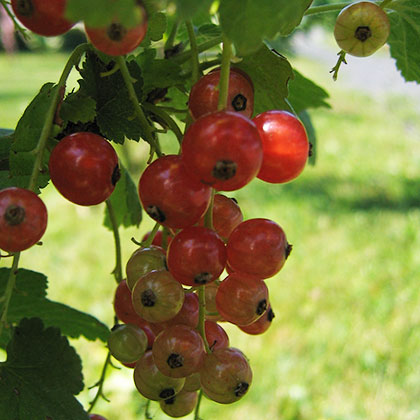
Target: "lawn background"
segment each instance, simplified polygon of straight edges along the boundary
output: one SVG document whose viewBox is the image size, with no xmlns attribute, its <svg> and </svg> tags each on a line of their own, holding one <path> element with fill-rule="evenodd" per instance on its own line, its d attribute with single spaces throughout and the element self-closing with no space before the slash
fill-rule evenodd
<svg viewBox="0 0 420 420">
<path fill-rule="evenodd" d="M 257 180 L 231 195 L 237 198 L 246 218 L 259 217 L 271 218 L 282 226 L 294 248 L 283 270 L 274 278 L 267 280 L 272 305 L 276 315 L 273 325 L 265 335 L 257 337 L 245 335 L 232 326 L 227 326 L 232 345 L 243 350 L 250 360 L 254 375 L 253 386 L 241 402 L 226 407 L 203 399 L 201 416 L 205 420 L 219 419 L 338 420 L 417 420 L 420 416 L 420 137 L 419 101 L 390 89 L 375 95 L 368 89 L 348 85 L 348 74 L 357 70 L 358 60 L 352 60 L 334 84 L 328 72 L 336 59 L 333 52 L 328 63 L 300 57 L 291 60 L 297 68 L 329 91 L 332 110 L 320 109 L 311 112 L 318 139 L 316 167 L 308 166 L 298 179 L 286 185 L 270 185 Z M 104 212 L 103 205 L 88 208 L 72 205 L 49 186 L 41 193 L 49 212 L 49 225 L 41 246 L 22 253 L 20 266 L 44 273 L 49 279 L 49 297 L 91 313 L 112 327 L 112 298 L 115 286 L 111 272 L 114 267 L 114 246 L 112 233 L 101 226 Z M 13 128 L 28 102 L 46 81 L 57 81 L 66 60 L 66 55 L 56 54 L 17 54 L 13 56 L 0 55 L 0 128 Z M 145 418 L 140 414 L 144 401 L 134 389 L 131 371 L 111 369 L 104 390 L 111 403 L 100 401 L 94 411 L 112 420 L 131 420 Z M 97 380 L 107 353 L 103 343 L 72 340 L 83 361 L 86 386 L 92 386 Z M 146 215 L 140 229 L 121 230 L 124 262 L 136 248 L 129 238 L 139 238 L 153 225 Z M 133 177 L 137 182 L 147 149 L 140 143 L 129 146 L 133 162 Z M 77 396 L 86 408 L 95 391 L 86 390 Z M 166 418 L 153 403 L 152 410 L 157 420 Z M 74 71 L 69 86 L 74 85 L 77 75 Z M 174 144 L 174 138 L 167 138 L 164 144 Z M 387 50 L 380 52 L 382 58 L 388 58 Z M 8 266 L 9 261 L 2 259 L 0 266 Z M 380 71 L 372 60 L 372 71 Z"/>
</svg>

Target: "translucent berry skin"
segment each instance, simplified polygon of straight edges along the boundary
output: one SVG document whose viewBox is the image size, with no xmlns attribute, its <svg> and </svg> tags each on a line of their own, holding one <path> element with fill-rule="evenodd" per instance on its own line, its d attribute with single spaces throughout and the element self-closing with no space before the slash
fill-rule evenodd
<svg viewBox="0 0 420 420">
<path fill-rule="evenodd" d="M 228 276 L 219 286 L 216 296 L 216 305 L 221 316 L 227 321 L 237 325 L 248 325 L 254 322 L 263 315 L 267 308 L 268 302 L 268 289 L 264 282 L 257 278 L 237 273 L 233 273 Z"/>
<path fill-rule="evenodd" d="M 108 339 L 108 348 L 113 357 L 114 357 L 121 362 L 126 363 L 132 363 L 137 361 L 146 351 L 148 341 L 147 336 L 143 329 L 133 324 L 119 324 L 112 329 Z"/>
<path fill-rule="evenodd" d="M 140 394 L 149 399 L 156 401 L 167 399 L 179 393 L 182 389 L 185 383 L 185 378 L 173 378 L 166 376 L 160 372 L 156 365 L 151 351 L 147 351 L 137 362 L 134 371 L 134 380 L 136 387 Z"/>
<path fill-rule="evenodd" d="M 386 12 L 376 4 L 371 2 L 361 1 L 363 2 L 354 3 L 342 9 L 337 18 L 334 29 L 334 36 L 339 47 L 344 51 L 354 56 L 361 57 L 365 57 L 373 54 L 386 43 L 390 33 L 390 23 Z"/>
<path fill-rule="evenodd" d="M 175 418 L 183 417 L 191 413 L 194 409 L 196 405 L 198 400 L 198 396 L 197 392 L 190 392 L 183 390 L 173 397 L 169 399 L 160 401 L 159 403 L 162 411 L 169 416 Z"/>
<path fill-rule="evenodd" d="M 220 69 L 215 69 L 200 78 L 191 88 L 188 104 L 192 116 L 195 120 L 204 115 L 211 113 L 216 112 L 218 107 Z M 227 102 L 227 111 L 238 112 L 249 118 L 252 116 L 254 104 L 254 92 L 253 85 L 249 77 L 243 72 L 237 69 L 231 68 L 229 76 L 229 86 Z"/>
<path fill-rule="evenodd" d="M 88 132 L 78 132 L 65 137 L 54 147 L 49 160 L 49 169 L 52 182 L 58 191 L 68 200 L 79 205 L 88 206 L 102 203 L 111 195 L 120 176 L 117 155 L 113 148 L 107 140 L 96 134 Z"/>
<path fill-rule="evenodd" d="M 205 115 L 191 124 L 184 136 L 182 147 L 182 158 L 188 171 L 203 183 L 211 186 L 217 190 L 228 191 L 238 190 L 250 182 L 258 174 L 262 161 L 262 145 L 260 137 L 255 125 L 251 120 L 237 113 L 226 111 L 220 111 L 215 113 Z"/>
<path fill-rule="evenodd" d="M 34 33 L 44 36 L 55 36 L 63 34 L 69 30 L 75 23 L 69 21 L 64 18 L 67 0 L 12 0 L 11 3 L 14 14 L 23 25 Z"/>
<path fill-rule="evenodd" d="M 133 252 L 126 264 L 127 285 L 131 291 L 132 289 L 139 278 L 153 270 L 162 270 L 166 269 L 166 253 L 163 248 L 152 244 L 150 247 L 143 247 L 139 248 Z"/>
<path fill-rule="evenodd" d="M 221 194 L 215 194 L 214 199 L 212 216 L 213 216 L 213 228 L 222 239 L 227 240 L 235 227 L 243 221 L 243 216 L 240 208 L 235 199 L 226 196 Z M 205 221 L 203 217 L 199 223 L 200 226 L 204 226 Z"/>
<path fill-rule="evenodd" d="M 309 143 L 306 131 L 302 123 L 292 114 L 286 111 L 272 110 L 257 115 L 253 120 L 259 132 L 263 147 L 263 158 L 261 167 L 256 177 L 268 183 L 283 183 L 291 181 L 301 174 L 307 162 L 309 153 Z"/>
<path fill-rule="evenodd" d="M 0 249 L 9 252 L 17 252 L 25 250 L 37 243 L 42 237 L 46 230 L 48 217 L 46 206 L 43 202 L 36 194 L 29 190 L 15 187 L 10 187 L 0 191 Z"/>
<path fill-rule="evenodd" d="M 268 278 L 273 276 L 281 270 L 291 250 L 291 246 L 288 244 L 286 236 L 283 230 L 278 224 L 271 220 L 262 218 L 256 218 L 244 221 L 236 227 L 230 236 L 227 245 L 228 265 L 232 271 L 244 273 L 261 278 Z"/>
<path fill-rule="evenodd" d="M 217 323 L 210 320 L 205 320 L 205 331 L 206 339 L 211 350 L 214 350 L 220 348 L 224 348 L 229 347 L 229 338 L 225 330 Z"/>
<path fill-rule="evenodd" d="M 122 280 L 118 285 L 115 291 L 113 304 L 115 313 L 120 321 L 127 323 L 135 323 L 139 317 L 133 308 L 132 303 L 131 290 L 128 288 L 126 280 Z"/>
<path fill-rule="evenodd" d="M 200 372 L 200 379 L 203 390 L 207 397 L 216 402 L 226 404 L 235 402 L 242 398 L 247 392 L 252 381 L 252 371 L 246 358 L 240 350 L 233 348 L 221 348 L 205 356 L 203 366 Z"/>
<path fill-rule="evenodd" d="M 169 270 L 176 280 L 185 285 L 192 286 L 200 286 L 211 282 L 217 279 L 223 271 L 227 261 L 226 247 L 224 243 L 215 231 L 205 227 L 191 226 L 180 231 L 173 239 L 168 249 L 167 260 Z"/>
<path fill-rule="evenodd" d="M 197 372 L 193 374 L 186 377 L 185 383 L 183 389 L 183 391 L 193 392 L 199 390 L 201 386 L 200 381 L 200 376 L 199 372 Z"/>
<path fill-rule="evenodd" d="M 173 325 L 160 333 L 156 338 L 152 349 L 154 361 L 159 370 L 165 375 L 170 377 L 179 378 L 186 377 L 196 372 L 198 372 L 201 366 L 205 352 L 203 340 L 198 332 L 194 329 L 185 325 Z"/>
<path fill-rule="evenodd" d="M 96 414 L 90 414 L 89 417 L 90 420 L 107 420 L 106 418 L 100 415 Z"/>
<path fill-rule="evenodd" d="M 142 5 L 137 5 L 134 13 L 138 14 L 138 24 L 133 27 L 128 28 L 116 21 L 105 27 L 98 28 L 88 27 L 85 24 L 85 31 L 90 42 L 100 51 L 111 56 L 118 56 L 128 54 L 138 47 L 143 40 L 147 32 L 148 22 L 146 11 Z"/>
<path fill-rule="evenodd" d="M 244 332 L 251 335 L 257 335 L 262 334 L 267 331 L 269 327 L 270 327 L 275 316 L 273 311 L 270 304 L 265 313 L 258 320 L 253 323 L 246 326 L 238 326 Z"/>
<path fill-rule="evenodd" d="M 167 321 L 174 317 L 181 309 L 184 301 L 184 291 L 180 283 L 176 281 L 168 271 L 160 270 L 154 270 L 139 279 L 132 290 L 132 300 L 134 309 L 142 318 L 151 323 L 157 323 Z"/>
<path fill-rule="evenodd" d="M 193 225 L 199 221 L 206 211 L 209 205 L 211 197 L 211 188 L 203 184 L 189 174 L 186 170 L 180 156 L 176 155 L 167 155 L 157 159 L 146 168 L 141 177 L 139 183 L 139 193 L 140 199 L 145 210 L 151 218 L 169 228 L 178 229 Z"/>
</svg>

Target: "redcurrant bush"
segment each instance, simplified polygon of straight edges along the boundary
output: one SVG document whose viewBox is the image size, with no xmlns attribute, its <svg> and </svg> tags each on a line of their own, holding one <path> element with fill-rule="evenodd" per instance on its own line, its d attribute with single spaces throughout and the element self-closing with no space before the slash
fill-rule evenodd
<svg viewBox="0 0 420 420">
<path fill-rule="evenodd" d="M 219 403 L 226 404 L 235 402 L 242 398 L 247 392 L 252 381 L 252 372 L 248 362 L 244 354 L 239 350 L 235 348 L 220 348 L 205 356 L 202 369 L 200 371 L 200 379 L 203 391 L 207 397 Z"/>
<path fill-rule="evenodd" d="M 390 34 L 390 23 L 386 12 L 378 5 L 372 2 L 362 1 L 350 5 L 344 8 L 340 13 L 337 18 L 334 29 L 334 36 L 339 47 L 344 51 L 354 56 L 363 57 L 371 55 L 385 44 Z"/>
<path fill-rule="evenodd" d="M 117 154 L 108 141 L 99 135 L 88 132 L 78 132 L 65 137 L 54 147 L 49 160 L 49 168 L 51 180 L 58 191 L 67 199 L 76 204 L 86 206 L 96 205 L 105 201 L 111 195 L 120 176 Z"/>
<path fill-rule="evenodd" d="M 75 24 L 69 21 L 64 17 L 65 15 L 67 0 L 12 0 L 11 3 L 14 14 L 24 26 L 36 34 L 44 36 L 55 36 L 63 34 L 69 30 Z"/>
<path fill-rule="evenodd" d="M 287 111 L 274 110 L 264 112 L 256 116 L 253 120 L 259 132 L 263 147 L 263 158 L 261 167 L 257 177 L 264 181 L 272 183 L 284 183 L 295 179 L 303 170 L 306 164 L 308 157 L 310 148 L 306 131 L 302 123 L 293 115 Z"/>
<path fill-rule="evenodd" d="M 261 166 L 262 158 L 262 143 L 257 128 L 251 120 L 238 113 L 226 111 L 220 111 L 215 113 L 205 115 L 191 124 L 184 136 L 182 144 L 182 158 L 188 171 L 203 183 L 211 186 L 217 190 L 230 191 L 240 189 L 251 181 L 257 174 Z"/>
<path fill-rule="evenodd" d="M 195 119 L 210 113 L 216 112 L 218 108 L 220 68 L 218 68 L 201 77 L 192 87 L 190 92 L 188 104 L 191 115 Z M 237 69 L 231 67 L 229 77 L 229 86 L 227 104 L 227 111 L 236 111 L 249 118 L 252 116 L 254 103 L 254 90 L 252 82 L 248 75 Z"/>
<path fill-rule="evenodd" d="M 91 43 L 100 51 L 111 56 L 116 56 L 128 54 L 138 47 L 146 35 L 148 23 L 147 14 L 145 8 L 138 2 L 133 11 L 137 19 L 137 24 L 132 27 L 127 27 L 123 25 L 118 21 L 114 21 L 110 24 L 104 27 L 94 28 L 85 26 L 86 33 Z"/>
<path fill-rule="evenodd" d="M 46 207 L 42 200 L 34 193 L 30 190 L 14 187 L 10 187 L 0 191 L 0 249 L 9 252 L 18 252 L 29 248 L 38 242 L 42 237 L 46 229 L 48 216 Z"/>
</svg>

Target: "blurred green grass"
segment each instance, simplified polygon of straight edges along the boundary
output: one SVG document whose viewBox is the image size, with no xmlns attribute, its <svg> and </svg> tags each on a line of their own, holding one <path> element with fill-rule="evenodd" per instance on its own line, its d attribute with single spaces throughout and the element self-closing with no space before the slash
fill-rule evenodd
<svg viewBox="0 0 420 420">
<path fill-rule="evenodd" d="M 253 386 L 241 402 L 226 407 L 203 399 L 201 414 L 202 419 L 355 420 L 408 420 L 420 418 L 420 233 L 420 125 L 417 106 L 404 97 L 393 94 L 379 100 L 360 91 L 347 90 L 338 82 L 333 84 L 326 68 L 308 60 L 296 59 L 299 70 L 324 86 L 330 93 L 333 110 L 320 109 L 311 112 L 318 137 L 317 165 L 307 168 L 298 179 L 286 185 L 270 185 L 257 180 L 233 194 L 237 198 L 246 218 L 265 217 L 275 220 L 283 227 L 294 247 L 292 255 L 279 275 L 267 281 L 276 318 L 270 330 L 264 336 L 248 336 L 227 325 L 232 345 L 243 350 L 249 358 L 254 372 Z M 35 247 L 22 254 L 20 266 L 42 272 L 49 277 L 49 297 L 91 313 L 111 326 L 112 314 L 114 244 L 112 234 L 101 226 L 105 209 L 101 206 L 86 208 L 71 205 L 50 186 L 41 193 L 49 211 L 49 225 L 41 247 Z M 57 81 L 66 59 L 63 55 L 20 54 L 10 57 L 0 56 L 0 128 L 13 128 L 25 106 L 45 81 Z M 111 403 L 101 401 L 94 410 L 112 420 L 145 418 L 140 414 L 144 402 L 134 389 L 130 371 L 111 369 L 104 390 Z M 80 339 L 71 341 L 83 359 L 86 386 L 93 385 L 97 381 L 106 353 L 104 345 Z M 140 229 L 121 230 L 124 262 L 135 248 L 130 238 L 139 238 L 153 225 L 146 217 Z M 136 159 L 141 159 L 147 149 L 134 143 L 130 148 Z M 86 390 L 78 397 L 86 407 L 95 390 Z M 167 419 L 154 403 L 152 410 L 155 419 Z M 136 182 L 141 172 L 133 174 Z"/>
</svg>

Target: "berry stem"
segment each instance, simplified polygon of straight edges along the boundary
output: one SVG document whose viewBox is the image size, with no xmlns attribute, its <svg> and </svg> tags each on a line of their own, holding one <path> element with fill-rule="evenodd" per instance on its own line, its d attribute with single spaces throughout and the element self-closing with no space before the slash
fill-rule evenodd
<svg viewBox="0 0 420 420">
<path fill-rule="evenodd" d="M 156 222 L 152 230 L 146 240 L 146 241 L 143 242 L 142 245 L 144 248 L 150 247 L 160 227 L 160 223 Z"/>
<path fill-rule="evenodd" d="M 227 108 L 227 103 L 229 84 L 230 65 L 230 61 L 232 54 L 232 45 L 229 39 L 223 34 L 223 48 L 221 66 L 220 74 L 219 89 L 218 110 L 223 110 Z"/>
<path fill-rule="evenodd" d="M 5 292 L 3 298 L 4 301 L 1 313 L 0 324 L 0 338 L 4 330 L 3 329 L 7 323 L 7 315 L 10 302 L 13 291 L 15 286 L 17 271 L 18 273 L 18 265 L 20 256 L 20 252 L 18 252 L 13 255 L 13 259 L 12 266 L 10 270 Z"/>
<path fill-rule="evenodd" d="M 199 60 L 198 56 L 199 52 L 198 50 L 197 43 L 192 22 L 189 20 L 185 22 L 187 28 L 191 49 L 191 57 L 192 79 L 192 83 L 194 84 L 198 81 L 200 77 Z"/>
<path fill-rule="evenodd" d="M 212 188 L 211 193 L 211 198 L 208 210 L 206 211 L 204 220 L 205 226 L 206 227 L 210 229 L 214 230 L 213 221 L 213 212 L 214 202 L 214 198 L 216 191 L 214 188 Z"/>
<path fill-rule="evenodd" d="M 112 273 L 114 276 L 117 283 L 119 283 L 123 280 L 122 265 L 122 261 L 121 242 L 119 233 L 118 224 L 116 218 L 115 212 L 110 199 L 105 200 L 114 236 L 115 246 L 116 265 Z"/>
<path fill-rule="evenodd" d="M 90 388 L 98 387 L 97 393 L 96 394 L 94 398 L 90 403 L 89 408 L 87 411 L 89 413 L 92 411 L 100 397 L 101 397 L 107 401 L 109 400 L 104 396 L 103 391 L 103 387 L 106 375 L 106 372 L 111 360 L 111 354 L 108 350 L 108 353 L 104 364 L 102 370 L 100 378 L 98 382 Z"/>
<path fill-rule="evenodd" d="M 330 71 L 330 73 L 333 73 L 333 80 L 336 81 L 338 77 L 338 73 L 342 63 L 347 64 L 345 57 L 346 56 L 346 52 L 345 52 L 342 50 L 337 54 L 339 57 L 336 64 Z"/>
<path fill-rule="evenodd" d="M 129 72 L 125 59 L 123 56 L 116 57 L 116 61 L 119 66 L 122 76 L 128 91 L 129 97 L 134 107 L 135 113 L 141 125 L 142 132 L 144 133 L 145 139 L 150 145 L 153 150 L 158 156 L 162 156 L 159 144 L 155 139 L 152 126 L 149 123 L 140 104 L 135 91 L 130 73 Z"/>
<path fill-rule="evenodd" d="M 310 7 L 304 14 L 306 16 L 313 15 L 330 12 L 338 11 L 351 4 L 355 2 L 353 1 L 349 1 L 351 2 L 340 3 L 330 4 Z"/>
<path fill-rule="evenodd" d="M 200 53 L 212 48 L 216 46 L 221 43 L 222 39 L 221 37 L 217 37 L 198 45 L 197 46 L 198 53 Z M 192 50 L 190 49 L 171 58 L 175 62 L 179 64 L 181 64 L 189 60 L 192 56 Z"/>
<path fill-rule="evenodd" d="M 211 350 L 207 341 L 205 333 L 205 306 L 206 308 L 205 299 L 205 285 L 198 287 L 199 309 L 199 315 L 198 330 L 203 340 L 206 352 L 211 354 Z"/>
<path fill-rule="evenodd" d="M 164 50 L 165 52 L 173 48 L 176 36 L 179 26 L 179 20 L 176 20 L 173 25 L 164 46 Z"/>
<path fill-rule="evenodd" d="M 200 420 L 199 413 L 199 411 L 201 403 L 203 392 L 201 388 L 198 395 L 198 397 L 197 402 L 194 413 L 194 420 Z"/>
<path fill-rule="evenodd" d="M 16 31 L 20 33 L 23 37 L 23 38 L 27 40 L 30 39 L 29 35 L 27 34 L 25 29 L 20 25 L 16 19 L 16 18 L 7 5 L 11 3 L 4 0 L 0 0 L 0 3 L 3 7 L 13 22 Z"/>
<path fill-rule="evenodd" d="M 77 65 L 85 52 L 92 48 L 89 43 L 84 43 L 76 47 L 70 56 L 64 68 L 57 85 L 53 89 L 53 96 L 50 107 L 47 112 L 38 143 L 35 149 L 36 155 L 33 170 L 30 179 L 28 189 L 29 189 L 35 192 L 37 188 L 37 182 L 38 176 L 41 170 L 43 156 L 46 145 L 51 132 L 52 127 L 56 111 L 59 103 L 64 94 L 67 79 L 73 67 Z"/>
<path fill-rule="evenodd" d="M 154 417 L 150 414 L 150 410 L 151 400 L 148 399 L 145 405 L 145 419 L 148 420 L 152 420 L 153 418 Z"/>
</svg>

